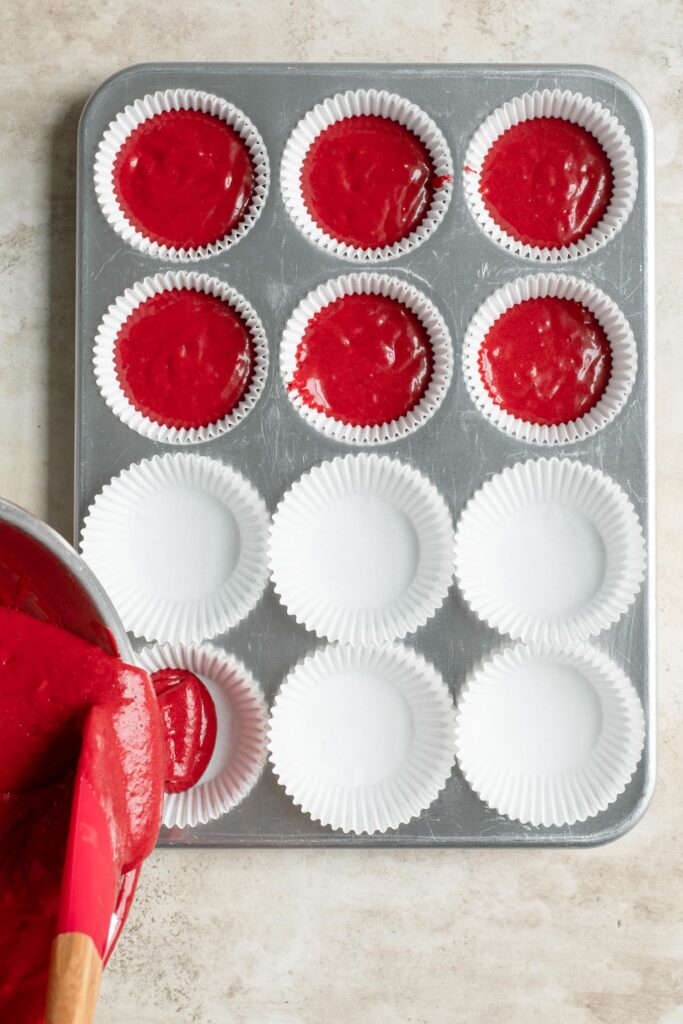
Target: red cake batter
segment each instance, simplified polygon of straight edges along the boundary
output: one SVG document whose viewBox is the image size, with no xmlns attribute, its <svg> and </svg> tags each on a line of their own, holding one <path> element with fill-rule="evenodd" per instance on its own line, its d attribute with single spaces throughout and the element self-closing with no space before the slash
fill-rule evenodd
<svg viewBox="0 0 683 1024">
<path fill-rule="evenodd" d="M 204 246 L 221 239 L 235 227 L 248 208 L 254 188 L 254 170 L 248 148 L 237 132 L 221 119 L 200 111 L 174 110 L 150 117 L 134 130 L 122 145 L 116 158 L 113 175 L 115 195 L 126 217 L 134 227 L 148 238 L 170 247 L 185 248 Z"/>
<path fill-rule="evenodd" d="M 111 654 L 116 654 L 116 645 L 112 637 L 100 621 L 97 610 L 75 579 L 52 553 L 39 545 L 26 534 L 7 523 L 0 523 L 0 606 L 21 611 L 40 620 L 58 626 L 103 649 Z"/>
<path fill-rule="evenodd" d="M 11 527 L 1 527 L 0 538 L 0 618 L 0 926 L 0 1020 L 20 1024 L 43 1024 L 50 948 L 56 929 L 76 767 L 82 784 L 103 809 L 117 877 L 137 868 L 152 850 L 159 830 L 164 787 L 174 789 L 199 777 L 209 760 L 215 739 L 215 714 L 201 683 L 189 673 L 177 674 L 170 687 L 163 687 L 161 717 L 153 685 L 145 671 L 125 665 L 115 655 L 46 620 L 55 619 L 113 649 L 112 637 L 102 628 L 94 629 L 95 610 L 81 592 L 79 609 L 76 588 L 52 554 L 39 550 Z M 164 738 L 161 723 L 172 725 L 172 732 Z M 87 715 L 89 730 L 82 732 Z M 25 574 L 18 567 L 23 557 Z"/>
<path fill-rule="evenodd" d="M 167 767 L 165 788 L 167 792 L 179 792 L 190 788 L 198 782 L 206 770 L 215 746 L 217 724 L 214 703 L 204 684 L 189 671 L 177 669 L 166 669 L 153 673 L 152 680 L 157 696 L 163 724 L 167 755 Z"/>
<path fill-rule="evenodd" d="M 421 223 L 431 204 L 435 189 L 444 186 L 446 178 L 435 178 L 435 171 L 428 149 L 411 130 L 386 117 L 361 115 L 340 120 L 324 130 L 312 143 L 304 159 L 301 174 L 301 184 L 304 201 L 310 215 L 320 228 L 338 241 L 360 248 L 374 248 L 392 245 L 409 234 Z"/>
<path fill-rule="evenodd" d="M 136 308 L 123 325 L 116 340 L 115 367 L 122 388 L 131 403 L 151 420 L 170 427 L 187 428 L 204 426 L 220 420 L 231 412 L 240 402 L 250 385 L 254 361 L 254 347 L 249 329 L 237 312 L 225 302 L 214 296 L 186 289 L 164 291 L 149 299 Z"/>
<path fill-rule="evenodd" d="M 146 674 L 65 631 L 4 607 L 0 612 L 0 782 L 0 964 L 0 1019 L 24 1024 L 42 1021 L 50 946 L 54 934 L 71 804 L 71 792 L 77 760 L 92 790 L 99 793 L 107 817 L 117 869 L 120 874 L 138 866 L 154 847 L 160 822 L 164 772 L 162 737 L 154 690 Z M 86 714 L 95 707 L 100 713 L 96 739 L 89 748 L 81 747 L 81 731 Z"/>
<path fill-rule="evenodd" d="M 481 170 L 479 188 L 485 206 L 493 220 L 510 235 L 526 245 L 560 249 L 586 236 L 602 219 L 611 201 L 613 178 L 610 161 L 597 139 L 585 128 L 561 118 L 544 117 L 527 120 L 505 131 L 489 149 Z"/>
<path fill-rule="evenodd" d="M 307 405 L 333 418 L 355 426 L 381 425 L 399 418 L 419 403 L 428 388 L 433 368 L 433 352 L 428 333 L 417 316 L 403 304 L 389 297 L 378 295 L 357 294 L 345 296 L 328 305 L 313 317 L 304 334 L 296 353 L 296 369 L 289 388 L 299 394 Z"/>
<path fill-rule="evenodd" d="M 611 374 L 612 358 L 609 340 L 593 313 L 579 302 L 555 297 L 547 297 L 527 300 L 512 307 L 496 320 L 487 333 L 479 352 L 479 370 L 486 389 L 495 403 L 511 415 L 535 424 L 558 425 L 581 417 L 597 404 L 606 389 Z"/>
</svg>

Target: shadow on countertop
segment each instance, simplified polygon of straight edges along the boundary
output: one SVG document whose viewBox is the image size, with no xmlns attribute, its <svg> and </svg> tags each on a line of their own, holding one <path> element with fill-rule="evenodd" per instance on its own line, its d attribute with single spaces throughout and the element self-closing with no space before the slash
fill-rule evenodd
<svg viewBox="0 0 683 1024">
<path fill-rule="evenodd" d="M 88 96 L 68 102 L 53 128 L 50 149 L 48 249 L 48 307 L 47 312 L 48 376 L 47 456 L 48 470 L 47 522 L 73 543 L 75 321 L 76 223 L 77 135 L 79 117 Z"/>
</svg>

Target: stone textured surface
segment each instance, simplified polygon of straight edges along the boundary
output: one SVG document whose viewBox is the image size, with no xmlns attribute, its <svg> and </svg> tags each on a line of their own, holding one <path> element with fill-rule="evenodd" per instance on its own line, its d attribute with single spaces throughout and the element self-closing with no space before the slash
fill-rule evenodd
<svg viewBox="0 0 683 1024">
<path fill-rule="evenodd" d="M 658 355 L 660 762 L 658 789 L 651 809 L 635 831 L 611 847 L 583 852 L 539 851 L 338 852 L 230 851 L 157 853 L 148 863 L 129 925 L 104 979 L 99 1024 L 310 1024 L 331 1018 L 354 1024 L 476 1024 L 498 1017 L 512 1024 L 683 1024 L 683 853 L 679 840 L 681 817 L 683 547 L 680 543 L 683 426 L 678 379 L 683 372 L 679 319 L 683 162 L 680 148 L 683 20 L 677 0 L 530 0 L 390 0 L 373 1 L 165 0 L 164 4 L 101 0 L 97 3 L 21 0 L 3 9 L 0 199 L 0 275 L 3 313 L 0 330 L 0 491 L 71 533 L 75 132 L 82 103 L 102 79 L 125 65 L 148 60 L 567 61 L 605 65 L 632 81 L 651 107 L 657 132 L 658 200 Z"/>
</svg>

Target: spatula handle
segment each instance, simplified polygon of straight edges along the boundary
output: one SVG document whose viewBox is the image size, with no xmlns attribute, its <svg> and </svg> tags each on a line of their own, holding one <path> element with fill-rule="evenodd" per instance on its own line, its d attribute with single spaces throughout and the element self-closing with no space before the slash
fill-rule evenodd
<svg viewBox="0 0 683 1024">
<path fill-rule="evenodd" d="M 102 969 L 102 960 L 91 937 L 83 933 L 73 932 L 58 934 L 52 942 L 45 1024 L 90 1024 L 94 1022 Z"/>
</svg>

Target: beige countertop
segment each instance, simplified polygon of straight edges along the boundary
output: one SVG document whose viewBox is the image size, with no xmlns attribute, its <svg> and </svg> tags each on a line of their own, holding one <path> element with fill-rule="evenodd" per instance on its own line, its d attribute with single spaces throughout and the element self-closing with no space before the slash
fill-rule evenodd
<svg viewBox="0 0 683 1024">
<path fill-rule="evenodd" d="M 683 162 L 681 148 L 683 17 L 677 0 L 556 0 L 547 3 L 504 0 L 372 1 L 182 0 L 153 3 L 18 0 L 4 6 L 2 30 L 0 205 L 0 276 L 3 299 L 0 353 L 0 492 L 70 533 L 72 476 L 75 135 L 79 111 L 88 95 L 106 76 L 127 65 L 148 60 L 425 61 L 577 62 L 607 66 L 632 82 L 651 108 L 657 136 L 658 574 L 660 739 L 658 788 L 650 809 L 637 829 L 612 846 L 588 851 L 168 851 L 156 853 L 147 864 L 128 927 L 104 978 L 100 1024 L 312 1024 L 333 1019 L 354 1024 L 482 1024 L 494 1017 L 517 1024 L 683 1024 L 683 850 L 680 843 L 683 728 L 683 604 L 681 524 L 683 420 L 677 378 L 683 371 L 680 317 Z"/>
</svg>

